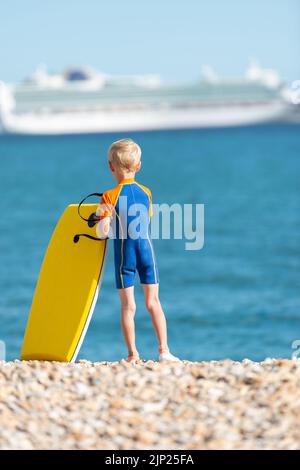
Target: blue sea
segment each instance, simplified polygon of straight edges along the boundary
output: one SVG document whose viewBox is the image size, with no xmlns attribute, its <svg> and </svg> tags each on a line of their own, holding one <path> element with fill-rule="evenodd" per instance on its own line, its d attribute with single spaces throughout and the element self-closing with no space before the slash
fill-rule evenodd
<svg viewBox="0 0 300 470">
<path fill-rule="evenodd" d="M 133 133 L 129 135 L 141 145 L 143 152 L 142 169 L 137 180 L 151 188 L 155 203 L 201 203 L 205 205 L 205 244 L 201 251 L 186 251 L 182 240 L 158 240 L 154 242 L 160 275 L 160 292 L 168 323 L 169 342 L 173 353 L 188 360 L 217 360 L 225 358 L 261 360 L 267 357 L 291 357 L 293 340 L 300 339 L 300 126 L 272 126 L 214 130 L 196 130 L 173 132 Z M 115 185 L 106 164 L 107 149 L 112 141 L 124 137 L 122 133 L 96 136 L 24 137 L 0 136 L 0 176 L 1 198 L 0 235 L 0 339 L 6 343 L 7 360 L 19 358 L 24 331 L 43 256 L 55 225 L 66 205 L 77 202 L 89 192 L 101 192 Z M 120 327 L 119 298 L 114 284 L 113 251 L 111 244 L 107 268 L 100 296 L 79 357 L 93 361 L 118 360 L 126 354 Z M 150 319 L 144 307 L 141 289 L 137 282 L 136 290 L 138 311 L 136 317 L 137 342 L 142 358 L 157 358 L 156 340 Z"/>
</svg>

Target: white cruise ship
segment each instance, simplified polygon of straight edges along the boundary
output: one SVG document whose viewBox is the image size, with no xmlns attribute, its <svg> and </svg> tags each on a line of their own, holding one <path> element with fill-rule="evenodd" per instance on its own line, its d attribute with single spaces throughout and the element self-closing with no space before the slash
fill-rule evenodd
<svg viewBox="0 0 300 470">
<path fill-rule="evenodd" d="M 87 68 L 77 68 L 69 69 L 59 75 L 48 74 L 45 68 L 39 68 L 30 78 L 18 85 L 8 85 L 0 82 L 0 128 L 3 133 L 41 135 L 60 134 L 115 132 L 147 130 L 222 127 L 247 125 L 285 120 L 291 111 L 291 105 L 284 95 L 284 86 L 275 71 L 261 69 L 256 63 L 252 63 L 242 79 L 220 79 L 209 66 L 203 68 L 202 78 L 194 83 L 184 84 L 164 83 L 156 75 L 140 76 L 111 76 L 99 73 Z"/>
</svg>

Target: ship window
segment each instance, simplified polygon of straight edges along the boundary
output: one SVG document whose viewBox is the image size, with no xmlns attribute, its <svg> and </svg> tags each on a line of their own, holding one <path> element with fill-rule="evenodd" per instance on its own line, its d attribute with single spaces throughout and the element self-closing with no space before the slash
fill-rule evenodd
<svg viewBox="0 0 300 470">
<path fill-rule="evenodd" d="M 79 81 L 86 80 L 89 78 L 87 74 L 84 71 L 80 70 L 71 70 L 66 73 L 66 80 L 71 81 Z"/>
</svg>

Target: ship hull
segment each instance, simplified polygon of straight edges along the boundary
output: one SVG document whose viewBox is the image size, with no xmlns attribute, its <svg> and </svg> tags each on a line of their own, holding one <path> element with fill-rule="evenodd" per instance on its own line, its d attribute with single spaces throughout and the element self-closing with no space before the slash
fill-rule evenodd
<svg viewBox="0 0 300 470">
<path fill-rule="evenodd" d="M 2 132 L 13 134 L 47 135 L 120 132 L 174 129 L 227 127 L 252 125 L 284 120 L 289 110 L 286 104 L 279 101 L 270 103 L 237 105 L 233 106 L 205 106 L 182 109 L 176 109 L 170 108 L 154 110 L 131 110 L 121 109 L 113 111 L 101 111 L 46 113 L 30 113 L 18 114 L 10 113 L 2 117 Z"/>
</svg>

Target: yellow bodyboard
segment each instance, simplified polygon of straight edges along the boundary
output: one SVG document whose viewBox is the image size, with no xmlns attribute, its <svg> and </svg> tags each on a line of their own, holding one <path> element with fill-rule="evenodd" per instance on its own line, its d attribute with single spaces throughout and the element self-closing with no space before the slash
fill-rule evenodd
<svg viewBox="0 0 300 470">
<path fill-rule="evenodd" d="M 78 243 L 74 243 L 74 235 L 82 233 L 96 236 L 95 228 L 90 228 L 78 215 L 78 205 L 71 205 L 66 208 L 55 229 L 49 244 L 44 258 L 34 296 L 24 338 L 21 354 L 21 360 L 48 360 L 69 362 L 75 360 L 87 330 L 93 311 L 101 284 L 105 263 L 107 248 L 107 240 L 92 240 L 81 236 Z M 86 204 L 81 206 L 81 213 L 86 219 L 96 210 L 97 204 Z"/>
</svg>

